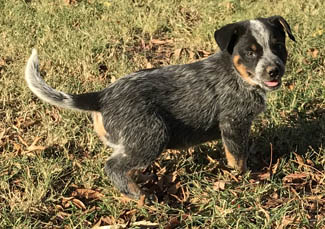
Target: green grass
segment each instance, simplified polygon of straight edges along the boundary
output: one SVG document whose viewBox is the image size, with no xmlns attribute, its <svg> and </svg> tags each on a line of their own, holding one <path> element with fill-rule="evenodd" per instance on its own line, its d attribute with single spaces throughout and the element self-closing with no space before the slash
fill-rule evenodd
<svg viewBox="0 0 325 229">
<path fill-rule="evenodd" d="M 132 0 L 70 1 L 66 0 L 50 1 L 0 0 L 0 162 L 0 228 L 88 228 L 97 225 L 128 224 L 135 229 L 136 222 L 154 223 L 161 228 L 325 228 L 325 122 L 325 10 L 325 4 L 323 0 L 242 1 L 236 0 L 220 1 L 214 0 L 172 1 Z M 145 189 L 151 188 L 158 196 L 158 201 L 151 205 L 139 206 L 134 202 L 124 202 L 118 193 L 111 185 L 103 170 L 104 163 L 111 153 L 110 149 L 105 148 L 93 132 L 90 116 L 62 109 L 43 103 L 34 96 L 27 87 L 24 80 L 24 66 L 34 46 L 39 50 L 42 74 L 47 82 L 58 89 L 69 93 L 79 93 L 101 89 L 126 74 L 147 67 L 192 62 L 218 50 L 213 37 L 214 30 L 225 24 L 241 20 L 270 15 L 283 15 L 291 26 L 297 42 L 287 41 L 289 56 L 286 75 L 282 89 L 268 96 L 268 108 L 254 123 L 252 136 L 256 144 L 256 153 L 249 158 L 248 165 L 251 171 L 241 177 L 227 170 L 223 165 L 225 161 L 221 141 L 210 143 L 183 152 L 166 152 L 144 172 L 142 185 Z M 81 188 L 93 193 L 94 197 L 80 193 Z M 155 172 L 158 176 L 152 180 L 146 177 Z M 266 170 L 273 167 L 272 175 Z"/>
</svg>

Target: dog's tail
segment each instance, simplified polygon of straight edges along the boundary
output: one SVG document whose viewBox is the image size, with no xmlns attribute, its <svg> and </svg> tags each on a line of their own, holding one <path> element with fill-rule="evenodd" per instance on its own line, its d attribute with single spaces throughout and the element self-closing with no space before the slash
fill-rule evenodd
<svg viewBox="0 0 325 229">
<path fill-rule="evenodd" d="M 36 49 L 33 49 L 30 57 L 27 63 L 25 71 L 25 78 L 29 87 L 33 93 L 41 99 L 51 104 L 56 105 L 60 107 L 79 110 L 88 111 L 99 111 L 101 106 L 100 105 L 100 92 L 94 92 L 83 94 L 76 95 L 74 94 L 67 94 L 63 92 L 58 91 L 49 86 L 43 79 L 40 75 L 39 68 L 39 63 Z"/>
</svg>

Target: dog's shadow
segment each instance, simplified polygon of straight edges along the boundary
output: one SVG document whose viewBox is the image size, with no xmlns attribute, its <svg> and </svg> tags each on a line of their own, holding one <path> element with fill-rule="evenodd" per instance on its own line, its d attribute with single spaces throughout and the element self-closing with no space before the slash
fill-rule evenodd
<svg viewBox="0 0 325 229">
<path fill-rule="evenodd" d="M 254 155 L 251 155 L 248 164 L 249 168 L 253 171 L 259 171 L 269 164 L 272 156 L 272 162 L 276 163 L 277 159 L 280 158 L 288 159 L 293 153 L 295 153 L 303 157 L 307 156 L 313 159 L 321 149 L 321 148 L 325 142 L 325 109 L 319 109 L 307 114 L 292 114 L 292 116 L 288 118 L 288 124 L 276 126 L 272 128 L 268 128 L 258 131 L 254 137 L 255 151 Z M 312 152 L 316 152 L 316 154 L 310 153 Z"/>
</svg>

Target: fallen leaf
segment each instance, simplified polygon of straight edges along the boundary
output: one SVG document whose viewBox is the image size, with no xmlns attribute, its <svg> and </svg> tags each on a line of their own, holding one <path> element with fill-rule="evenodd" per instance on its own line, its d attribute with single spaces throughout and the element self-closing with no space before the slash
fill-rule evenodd
<svg viewBox="0 0 325 229">
<path fill-rule="evenodd" d="M 217 191 L 221 190 L 225 190 L 225 186 L 226 182 L 222 180 L 218 181 L 216 181 L 213 185 L 213 190 Z"/>
<path fill-rule="evenodd" d="M 307 178 L 307 174 L 305 173 L 293 173 L 295 174 L 290 174 L 286 176 L 283 178 L 283 182 L 288 183 L 296 182 L 301 180 Z"/>
<path fill-rule="evenodd" d="M 314 162 L 309 159 L 307 159 L 306 162 L 308 165 L 313 166 L 316 164 L 312 163 Z"/>
<path fill-rule="evenodd" d="M 32 145 L 27 148 L 28 152 L 39 150 L 43 150 L 47 147 L 42 146 L 38 146 Z"/>
<path fill-rule="evenodd" d="M 69 217 L 71 214 L 63 212 L 58 212 L 56 215 L 56 217 L 61 218 L 59 219 L 63 220 L 66 218 L 64 217 Z"/>
<path fill-rule="evenodd" d="M 172 217 L 169 221 L 167 225 L 164 229 L 173 229 L 179 226 L 180 225 L 180 221 L 179 221 L 178 217 Z"/>
<path fill-rule="evenodd" d="M 296 158 L 297 163 L 300 165 L 305 165 L 304 159 L 298 154 L 294 152 L 294 154 Z"/>
<path fill-rule="evenodd" d="M 96 222 L 98 223 L 94 223 L 96 224 L 92 226 L 92 229 L 96 229 L 100 228 L 100 226 L 102 222 L 102 217 Z"/>
<path fill-rule="evenodd" d="M 294 222 L 294 219 L 290 217 L 286 216 L 285 215 L 282 219 L 281 223 L 277 229 L 283 229 L 288 228 L 286 227 Z"/>
<path fill-rule="evenodd" d="M 102 224 L 103 223 L 107 225 L 111 225 L 116 224 L 116 219 L 112 216 L 108 216 L 104 217 L 101 217 Z"/>
<path fill-rule="evenodd" d="M 67 197 L 69 198 L 63 197 L 61 201 L 63 207 L 66 208 L 70 207 L 71 206 L 70 201 L 75 197 Z"/>
<path fill-rule="evenodd" d="M 96 190 L 88 189 L 79 188 L 77 189 L 76 190 L 72 192 L 72 196 L 75 197 L 89 199 L 100 199 L 104 197 L 104 194 L 103 194 Z"/>
<path fill-rule="evenodd" d="M 64 211 L 63 207 L 60 205 L 55 205 L 55 208 L 60 211 Z"/>
<path fill-rule="evenodd" d="M 319 53 L 319 50 L 315 48 L 311 48 L 308 52 L 308 56 L 309 55 L 313 58 L 317 58 Z"/>
<path fill-rule="evenodd" d="M 257 176 L 258 180 L 263 181 L 261 180 L 266 180 L 270 179 L 271 175 L 269 171 L 266 171 L 268 172 L 257 174 Z"/>
<path fill-rule="evenodd" d="M 86 207 L 84 203 L 78 199 L 74 199 L 76 198 L 72 199 L 72 203 L 77 207 L 80 209 L 85 210 L 86 210 Z"/>
<path fill-rule="evenodd" d="M 291 84 L 290 84 L 287 86 L 290 91 L 291 91 L 295 88 L 295 84 L 293 83 Z"/>
</svg>

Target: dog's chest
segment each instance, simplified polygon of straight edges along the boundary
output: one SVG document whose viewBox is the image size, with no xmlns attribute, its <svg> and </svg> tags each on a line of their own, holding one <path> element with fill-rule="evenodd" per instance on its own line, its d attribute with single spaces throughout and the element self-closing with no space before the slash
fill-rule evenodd
<svg viewBox="0 0 325 229">
<path fill-rule="evenodd" d="M 239 122 L 246 122 L 244 121 L 251 122 L 259 114 L 265 110 L 266 106 L 265 98 L 265 94 L 261 93 L 258 91 L 245 91 L 247 92 L 235 93 L 229 93 L 226 98 L 223 99 L 220 103 L 221 110 L 219 116 L 219 121 L 228 120 L 233 120 Z"/>
</svg>

